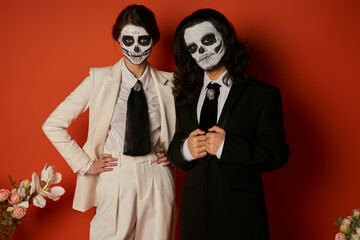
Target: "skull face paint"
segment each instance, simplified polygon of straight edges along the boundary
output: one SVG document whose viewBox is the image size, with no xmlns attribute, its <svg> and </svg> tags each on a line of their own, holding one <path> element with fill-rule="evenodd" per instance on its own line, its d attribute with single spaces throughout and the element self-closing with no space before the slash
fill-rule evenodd
<svg viewBox="0 0 360 240">
<path fill-rule="evenodd" d="M 122 30 L 120 36 L 118 40 L 122 48 L 123 53 L 128 60 L 134 64 L 140 64 L 148 58 L 151 52 L 152 48 L 152 40 L 150 36 L 144 28 L 139 26 L 131 25 L 126 25 Z"/>
<path fill-rule="evenodd" d="M 222 36 L 216 29 L 208 20 L 204 22 L 200 23 L 186 29 L 185 28 L 184 37 L 185 43 L 192 56 L 195 60 L 199 67 L 206 71 L 209 71 L 217 67 L 225 53 L 225 49 Z"/>
</svg>

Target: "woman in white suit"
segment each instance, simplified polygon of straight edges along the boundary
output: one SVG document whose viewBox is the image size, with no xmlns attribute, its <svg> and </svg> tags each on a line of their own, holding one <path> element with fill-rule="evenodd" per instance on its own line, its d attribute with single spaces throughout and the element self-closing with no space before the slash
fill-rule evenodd
<svg viewBox="0 0 360 240">
<path fill-rule="evenodd" d="M 147 59 L 160 36 L 155 17 L 152 11 L 141 5 L 131 5 L 124 9 L 119 15 L 113 28 L 113 38 L 120 43 L 125 57 L 112 66 L 91 69 L 88 77 L 56 108 L 43 125 L 44 132 L 75 173 L 78 173 L 73 208 L 80 211 L 85 211 L 92 207 L 97 206 L 96 214 L 91 222 L 90 231 L 90 239 L 141 239 L 166 240 L 174 238 L 174 225 L 175 213 L 173 176 L 165 155 L 170 141 L 175 131 L 175 114 L 174 101 L 172 93 L 172 78 L 173 74 L 156 70 L 148 63 Z M 148 125 L 134 126 L 138 129 L 148 129 L 145 133 L 132 142 L 145 139 L 150 144 L 149 148 L 136 153 L 127 151 L 130 124 L 140 124 L 129 120 L 131 104 L 130 95 L 134 92 L 144 92 L 147 107 L 146 116 Z M 88 109 L 89 111 L 89 121 L 88 138 L 83 148 L 79 147 L 66 130 L 74 119 Z M 136 150 L 142 148 L 143 143 L 138 143 L 132 147 Z"/>
</svg>

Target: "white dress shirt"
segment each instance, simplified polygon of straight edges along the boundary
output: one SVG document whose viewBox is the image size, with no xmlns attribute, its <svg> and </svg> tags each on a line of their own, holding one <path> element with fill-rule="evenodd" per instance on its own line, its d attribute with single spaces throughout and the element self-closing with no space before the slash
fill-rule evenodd
<svg viewBox="0 0 360 240">
<path fill-rule="evenodd" d="M 132 88 L 138 80 L 128 69 L 124 63 L 122 65 L 122 79 L 118 96 L 113 115 L 104 147 L 104 153 L 116 153 L 123 152 L 126 123 L 127 109 L 127 101 Z M 149 117 L 150 142 L 153 149 L 158 145 L 161 132 L 161 123 L 160 106 L 155 86 L 150 74 L 148 65 L 139 80 L 140 80 L 142 84 L 147 102 Z M 82 168 L 79 172 L 81 174 L 85 174 L 89 169 L 93 162 L 91 161 Z"/>
<path fill-rule="evenodd" d="M 232 84 L 232 82 L 230 78 L 229 81 L 229 86 L 226 86 L 223 82 L 223 78 L 227 72 L 226 70 L 219 78 L 215 80 L 211 80 L 205 72 L 204 77 L 204 82 L 202 88 L 200 92 L 199 98 L 197 106 L 197 118 L 198 122 L 200 121 L 200 117 L 202 106 L 204 102 L 206 96 L 207 86 L 210 82 L 214 83 L 218 83 L 221 87 L 220 88 L 220 92 L 218 100 L 218 107 L 217 122 L 219 119 L 226 100 L 230 91 Z M 190 161 L 195 160 L 192 156 L 189 150 L 187 145 L 188 139 L 186 139 L 183 144 L 182 149 L 182 154 L 185 160 Z M 216 156 L 220 159 L 222 152 L 224 144 L 225 138 L 218 150 Z"/>
</svg>

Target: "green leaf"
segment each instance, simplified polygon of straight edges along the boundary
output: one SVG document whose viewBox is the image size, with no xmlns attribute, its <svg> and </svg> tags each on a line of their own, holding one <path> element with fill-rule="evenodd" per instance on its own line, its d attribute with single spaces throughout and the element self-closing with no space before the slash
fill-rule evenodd
<svg viewBox="0 0 360 240">
<path fill-rule="evenodd" d="M 339 224 L 341 225 L 342 223 L 342 218 L 340 216 L 338 219 Z"/>
<path fill-rule="evenodd" d="M 17 185 L 16 184 L 15 180 L 14 182 L 10 175 L 8 175 L 11 185 L 13 186 Z"/>
<path fill-rule="evenodd" d="M 338 222 L 334 222 L 334 225 L 338 226 L 339 228 L 340 226 Z"/>
</svg>

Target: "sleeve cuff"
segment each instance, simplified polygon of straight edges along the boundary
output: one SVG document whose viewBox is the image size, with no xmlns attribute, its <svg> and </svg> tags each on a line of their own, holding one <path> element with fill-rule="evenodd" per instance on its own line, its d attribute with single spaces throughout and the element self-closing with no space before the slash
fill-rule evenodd
<svg viewBox="0 0 360 240">
<path fill-rule="evenodd" d="M 224 139 L 216 154 L 216 156 L 219 160 L 221 157 L 224 145 L 225 139 Z"/>
<path fill-rule="evenodd" d="M 191 154 L 188 148 L 187 141 L 188 143 L 188 137 L 183 143 L 181 149 L 182 151 L 181 152 L 182 156 L 185 160 L 189 162 L 193 160 L 194 160 L 194 159 Z"/>
<path fill-rule="evenodd" d="M 85 175 L 88 170 L 89 170 L 91 166 L 94 161 L 90 160 L 92 161 L 90 161 L 81 168 L 78 172 L 80 175 Z"/>
</svg>

